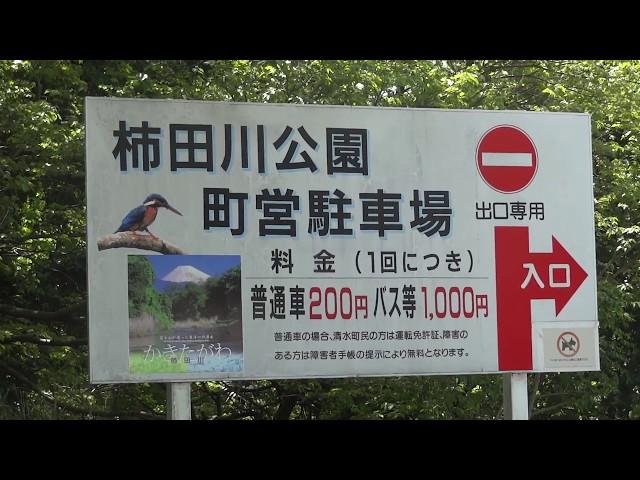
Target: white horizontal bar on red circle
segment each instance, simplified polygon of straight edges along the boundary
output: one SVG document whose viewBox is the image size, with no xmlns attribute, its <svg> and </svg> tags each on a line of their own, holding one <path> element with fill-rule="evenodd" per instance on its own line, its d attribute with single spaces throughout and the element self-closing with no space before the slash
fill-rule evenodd
<svg viewBox="0 0 640 480">
<path fill-rule="evenodd" d="M 532 153 L 508 153 L 486 152 L 482 152 L 482 165 L 485 166 L 519 167 L 531 167 L 533 163 Z"/>
</svg>

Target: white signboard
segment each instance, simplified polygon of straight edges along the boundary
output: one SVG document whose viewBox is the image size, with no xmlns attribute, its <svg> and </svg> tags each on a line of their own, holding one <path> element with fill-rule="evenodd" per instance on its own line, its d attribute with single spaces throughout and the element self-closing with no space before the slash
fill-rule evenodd
<svg viewBox="0 0 640 480">
<path fill-rule="evenodd" d="M 586 114 L 294 105 L 87 98 L 86 116 L 90 358 L 91 382 L 188 381 L 207 379 L 250 379 L 599 370 L 590 121 Z"/>
</svg>

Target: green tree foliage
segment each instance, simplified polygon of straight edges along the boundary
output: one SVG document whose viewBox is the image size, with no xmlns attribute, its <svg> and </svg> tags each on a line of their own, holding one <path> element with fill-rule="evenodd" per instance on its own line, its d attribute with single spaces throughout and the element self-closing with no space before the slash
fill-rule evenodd
<svg viewBox="0 0 640 480">
<path fill-rule="evenodd" d="M 167 329 L 173 326 L 172 304 L 172 300 L 170 296 L 157 292 L 154 287 L 155 275 L 153 268 L 149 260 L 143 256 L 139 255 L 129 256 L 128 263 L 128 298 L 129 314 L 130 318 L 137 317 L 146 312 L 155 320 L 159 330 Z"/>
<path fill-rule="evenodd" d="M 206 280 L 203 287 L 206 293 L 206 300 L 202 310 L 202 315 L 208 318 L 223 318 L 225 315 L 227 300 L 224 287 L 221 283 L 219 278 L 215 277 L 211 277 Z"/>
<path fill-rule="evenodd" d="M 172 306 L 172 312 L 176 320 L 196 320 L 201 317 L 207 298 L 205 289 L 200 285 L 193 283 L 186 283 L 173 286 L 168 290 L 167 294 L 171 300 Z"/>
<path fill-rule="evenodd" d="M 87 372 L 86 269 L 84 167 L 84 96 L 202 99 L 206 100 L 444 108 L 458 108 L 590 112 L 592 127 L 601 359 L 602 371 L 571 374 L 530 375 L 531 418 L 589 418 L 612 419 L 640 418 L 640 333 L 639 314 L 640 248 L 637 241 L 640 225 L 640 61 L 182 61 L 0 61 L 0 418 L 162 418 L 166 396 L 162 385 L 89 385 Z M 198 382 L 193 389 L 194 418 L 500 418 L 502 381 L 498 375 L 464 376 L 245 382 Z M 219 279 L 206 285 L 215 297 L 240 295 L 231 282 Z M 208 313 L 221 307 L 218 301 L 195 304 Z"/>
<path fill-rule="evenodd" d="M 217 318 L 224 321 L 237 320 L 241 320 L 241 292 L 240 288 L 241 282 L 240 266 L 227 270 L 221 277 L 211 277 L 202 285 L 206 295 L 205 303 L 201 312 L 202 316 L 210 318 Z"/>
<path fill-rule="evenodd" d="M 135 317 L 141 314 L 144 310 L 145 305 L 149 304 L 149 289 L 153 288 L 154 276 L 154 271 L 149 261 L 144 256 L 130 256 L 128 260 L 128 286 L 129 316 Z"/>
<path fill-rule="evenodd" d="M 172 314 L 176 320 L 197 320 L 202 318 L 213 319 L 220 325 L 236 320 L 241 320 L 241 272 L 240 267 L 235 267 L 228 270 L 218 277 L 209 277 L 204 283 L 183 283 L 170 286 L 167 290 L 166 296 L 171 303 Z"/>
<path fill-rule="evenodd" d="M 224 292 L 224 297 L 226 301 L 224 313 L 225 318 L 229 320 L 241 320 L 241 307 L 242 303 L 241 292 L 241 268 L 238 266 L 227 271 L 221 276 L 220 283 Z"/>
</svg>

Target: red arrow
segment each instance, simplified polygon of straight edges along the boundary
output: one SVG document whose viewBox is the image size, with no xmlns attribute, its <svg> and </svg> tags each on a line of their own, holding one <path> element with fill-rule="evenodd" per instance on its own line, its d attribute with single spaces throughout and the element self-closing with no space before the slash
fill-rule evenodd
<svg viewBox="0 0 640 480">
<path fill-rule="evenodd" d="M 571 298 L 587 277 L 587 273 L 572 257 L 556 238 L 552 236 L 552 253 L 534 253 L 528 255 L 528 262 L 533 264 L 543 284 L 542 289 L 537 282 L 532 280 L 524 289 L 530 299 L 555 299 L 556 316 L 560 313 Z"/>
<path fill-rule="evenodd" d="M 496 285 L 499 369 L 510 371 L 532 370 L 531 307 L 530 303 L 532 299 L 555 299 L 556 315 L 559 314 L 587 277 L 587 273 L 577 263 L 555 237 L 552 237 L 552 253 L 529 253 L 529 227 L 495 227 L 496 275 Z"/>
</svg>

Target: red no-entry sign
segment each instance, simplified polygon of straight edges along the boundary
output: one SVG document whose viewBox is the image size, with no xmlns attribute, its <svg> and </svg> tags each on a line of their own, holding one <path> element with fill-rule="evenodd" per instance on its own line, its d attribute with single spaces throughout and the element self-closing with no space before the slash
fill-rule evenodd
<svg viewBox="0 0 640 480">
<path fill-rule="evenodd" d="M 508 125 L 501 125 L 491 129 L 485 133 L 478 144 L 476 157 L 478 170 L 484 181 L 493 189 L 502 193 L 514 193 L 522 190 L 530 184 L 536 174 L 538 163 L 536 147 L 528 135 L 522 130 L 516 127 Z"/>
</svg>

